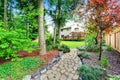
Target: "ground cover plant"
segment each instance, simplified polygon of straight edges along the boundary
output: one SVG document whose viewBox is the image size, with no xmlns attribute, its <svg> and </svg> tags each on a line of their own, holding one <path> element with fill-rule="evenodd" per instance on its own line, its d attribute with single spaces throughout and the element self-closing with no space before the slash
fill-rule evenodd
<svg viewBox="0 0 120 80">
<path fill-rule="evenodd" d="M 88 53 L 84 52 L 79 52 L 77 55 L 80 57 L 90 59 L 90 55 Z"/>
<path fill-rule="evenodd" d="M 109 65 L 107 58 L 107 56 L 108 55 L 104 54 L 101 60 L 101 66 L 105 68 L 107 68 Z"/>
<path fill-rule="evenodd" d="M 85 51 L 86 50 L 85 46 L 80 46 L 76 48 L 80 51 Z"/>
<path fill-rule="evenodd" d="M 57 49 L 64 52 L 62 53 L 66 53 L 70 52 L 70 49 L 67 45 L 63 44 Z"/>
<path fill-rule="evenodd" d="M 110 46 L 106 46 L 107 51 L 112 51 L 114 49 Z"/>
<path fill-rule="evenodd" d="M 4 79 L 2 80 L 9 78 L 12 80 L 18 80 L 22 78 L 27 74 L 30 74 L 31 71 L 36 71 L 37 70 L 39 66 L 43 65 L 44 61 L 37 58 L 33 58 L 28 57 L 24 58 L 23 58 L 13 62 L 9 62 L 1 65 L 0 68 L 0 80 Z"/>
<path fill-rule="evenodd" d="M 86 65 L 82 65 L 79 69 L 78 73 L 79 75 L 82 79 L 83 80 L 107 80 L 105 77 L 105 75 L 101 67 L 97 66 L 99 67 L 95 66 L 92 66 L 90 67 Z"/>
</svg>

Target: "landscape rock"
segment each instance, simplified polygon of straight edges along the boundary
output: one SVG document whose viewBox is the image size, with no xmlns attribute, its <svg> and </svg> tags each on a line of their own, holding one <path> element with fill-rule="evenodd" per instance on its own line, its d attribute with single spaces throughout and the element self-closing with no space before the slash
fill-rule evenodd
<svg viewBox="0 0 120 80">
<path fill-rule="evenodd" d="M 35 79 L 40 77 L 40 72 L 37 72 L 31 76 L 31 78 L 35 78 Z"/>
<path fill-rule="evenodd" d="M 47 70 L 47 66 L 43 66 L 40 70 L 40 72 L 41 74 L 46 72 Z"/>
</svg>

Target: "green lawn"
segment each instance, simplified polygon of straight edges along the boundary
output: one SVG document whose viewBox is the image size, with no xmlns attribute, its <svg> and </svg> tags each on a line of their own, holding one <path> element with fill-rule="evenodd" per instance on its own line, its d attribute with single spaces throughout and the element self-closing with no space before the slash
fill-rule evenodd
<svg viewBox="0 0 120 80">
<path fill-rule="evenodd" d="M 85 42 L 83 41 L 61 41 L 61 44 L 64 44 L 70 47 L 71 48 L 75 48 L 80 46 L 84 46 L 85 44 Z"/>
</svg>

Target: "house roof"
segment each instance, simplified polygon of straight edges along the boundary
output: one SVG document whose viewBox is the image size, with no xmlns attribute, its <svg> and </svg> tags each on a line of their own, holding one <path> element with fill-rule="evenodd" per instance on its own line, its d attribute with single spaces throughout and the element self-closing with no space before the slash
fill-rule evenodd
<svg viewBox="0 0 120 80">
<path fill-rule="evenodd" d="M 80 33 L 81 32 L 84 32 L 85 30 L 84 25 L 81 23 L 76 23 L 78 22 L 74 23 L 70 24 L 72 23 L 68 23 L 62 28 L 60 29 L 64 29 L 73 28 L 71 29 L 79 28 Z"/>
</svg>

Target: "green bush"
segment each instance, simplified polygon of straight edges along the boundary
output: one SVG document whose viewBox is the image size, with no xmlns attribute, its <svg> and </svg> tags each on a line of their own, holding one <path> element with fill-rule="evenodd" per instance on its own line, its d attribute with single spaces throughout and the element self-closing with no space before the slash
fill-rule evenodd
<svg viewBox="0 0 120 80">
<path fill-rule="evenodd" d="M 46 49 L 47 51 L 52 50 L 52 42 L 53 42 L 51 38 L 49 39 L 47 39 L 46 42 Z"/>
<path fill-rule="evenodd" d="M 35 50 L 32 48 L 33 44 L 32 41 L 30 39 L 26 38 L 25 34 L 24 36 L 25 31 L 19 29 L 12 31 L 14 30 L 10 31 L 6 31 L 5 29 L 0 28 L 0 58 L 5 59 L 9 59 L 18 57 L 20 55 L 15 54 L 17 51 L 22 50 L 26 50 L 30 51 Z"/>
<path fill-rule="evenodd" d="M 65 53 L 70 52 L 70 48 L 66 45 L 63 44 L 57 49 L 64 52 L 62 53 Z"/>
<path fill-rule="evenodd" d="M 81 52 L 77 54 L 79 55 L 77 56 L 85 58 L 90 59 L 90 55 L 88 53 L 84 52 Z"/>
<path fill-rule="evenodd" d="M 3 80 L 5 79 L 6 80 L 7 77 L 10 77 L 11 79 L 12 80 L 18 80 L 22 78 L 27 74 L 31 74 L 29 72 L 33 70 L 37 70 L 39 66 L 43 64 L 44 62 L 43 61 L 38 59 L 39 58 L 31 58 L 27 57 L 29 58 L 24 58 L 17 60 L 19 61 L 9 62 L 4 64 L 0 66 L 0 80 L 4 79 Z"/>
<path fill-rule="evenodd" d="M 112 51 L 113 49 L 111 46 L 107 46 L 107 51 Z"/>
<path fill-rule="evenodd" d="M 85 40 L 85 46 L 87 51 L 98 51 L 99 49 L 99 45 L 97 44 L 95 44 L 95 39 L 96 35 L 92 33 L 90 33 L 86 35 Z"/>
<path fill-rule="evenodd" d="M 53 40 L 52 36 L 49 36 L 46 41 L 46 47 L 47 51 L 54 49 L 58 49 L 59 45 L 60 47 L 60 41 L 62 41 L 58 38 L 56 39 L 56 43 L 53 47 Z"/>
<path fill-rule="evenodd" d="M 109 64 L 107 59 L 107 55 L 105 53 L 103 57 L 101 60 L 101 66 L 105 68 L 107 68 Z"/>
<path fill-rule="evenodd" d="M 85 49 L 85 47 L 83 46 L 81 46 L 76 48 L 80 51 L 84 51 Z"/>
<path fill-rule="evenodd" d="M 97 67 L 95 66 L 89 67 L 85 65 L 83 65 L 79 68 L 78 72 L 79 76 L 83 79 L 81 80 L 108 80 L 104 77 L 104 73 L 101 67 Z"/>
</svg>

